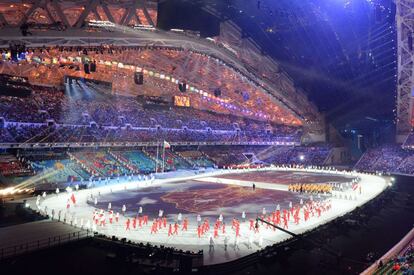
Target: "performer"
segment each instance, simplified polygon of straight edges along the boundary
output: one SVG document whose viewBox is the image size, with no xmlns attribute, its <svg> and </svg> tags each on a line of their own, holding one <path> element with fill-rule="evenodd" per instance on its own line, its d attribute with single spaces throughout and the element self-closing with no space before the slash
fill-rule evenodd
<svg viewBox="0 0 414 275">
<path fill-rule="evenodd" d="M 117 212 L 115 216 L 115 219 L 118 224 L 119 221 L 119 212 Z"/>
<path fill-rule="evenodd" d="M 122 213 L 125 217 L 126 208 L 126 205 L 124 204 L 122 207 Z"/>
<path fill-rule="evenodd" d="M 100 218 L 100 226 L 105 226 L 105 223 L 106 219 L 104 214 L 102 214 Z"/>
<path fill-rule="evenodd" d="M 209 225 L 209 221 L 208 218 L 205 218 L 204 222 L 205 226 L 205 230 L 208 231 L 209 231 L 210 227 Z"/>
<path fill-rule="evenodd" d="M 240 226 L 241 225 L 237 224 L 235 230 L 236 237 L 239 237 L 240 235 Z"/>
<path fill-rule="evenodd" d="M 138 212 L 138 215 L 141 216 L 142 216 L 143 209 L 140 205 Z"/>
<path fill-rule="evenodd" d="M 211 252 L 213 250 L 214 252 L 214 242 L 213 237 L 211 234 L 209 238 L 210 242 L 209 240 L 210 244 L 209 248 Z"/>
<path fill-rule="evenodd" d="M 112 210 L 111 209 L 111 202 L 109 202 L 108 205 L 108 211 Z"/>
<path fill-rule="evenodd" d="M 239 239 L 236 235 L 234 242 L 234 250 L 240 250 L 239 245 Z"/>
<path fill-rule="evenodd" d="M 174 226 L 174 230 L 173 234 L 176 235 L 178 235 L 178 230 L 179 226 L 178 223 L 175 223 Z"/>
<path fill-rule="evenodd" d="M 224 239 L 224 250 L 227 251 L 228 242 L 229 240 L 228 241 L 228 236 L 226 235 Z"/>
<path fill-rule="evenodd" d="M 128 218 L 126 222 L 126 231 L 129 231 L 130 229 L 130 219 Z"/>
<path fill-rule="evenodd" d="M 255 220 L 251 219 L 249 220 L 250 224 L 249 230 L 254 230 L 254 221 Z"/>
<path fill-rule="evenodd" d="M 254 233 L 259 233 L 259 223 L 256 221 L 254 228 Z"/>
<path fill-rule="evenodd" d="M 109 218 L 110 224 L 112 224 L 113 220 L 113 213 L 114 212 L 110 211 Z"/>
<path fill-rule="evenodd" d="M 248 248 L 251 249 L 252 249 L 253 241 L 253 234 L 251 233 L 249 234 L 248 243 Z"/>
<path fill-rule="evenodd" d="M 188 221 L 187 217 L 185 217 L 183 222 L 182 231 L 187 231 L 188 227 Z"/>
<path fill-rule="evenodd" d="M 287 215 L 284 215 L 283 218 L 283 228 L 288 229 L 288 220 Z"/>
<path fill-rule="evenodd" d="M 309 218 L 309 212 L 307 208 L 305 208 L 304 211 L 304 217 L 305 223 Z"/>
<path fill-rule="evenodd" d="M 217 238 L 218 236 L 218 228 L 217 223 L 214 227 L 214 238 Z"/>
<path fill-rule="evenodd" d="M 157 233 L 157 223 L 155 219 L 154 218 L 153 223 L 151 227 L 151 234 L 152 234 L 155 233 L 153 234 Z"/>
<path fill-rule="evenodd" d="M 244 210 L 242 213 L 242 219 L 244 223 L 246 219 L 246 214 Z"/>
<path fill-rule="evenodd" d="M 172 224 L 169 224 L 168 234 L 169 238 L 172 234 Z"/>
<path fill-rule="evenodd" d="M 199 238 L 201 238 L 202 232 L 201 225 L 198 225 L 197 230 L 198 239 Z"/>
<path fill-rule="evenodd" d="M 178 213 L 177 220 L 179 224 L 181 224 L 182 218 L 182 214 L 180 213 Z"/>
</svg>

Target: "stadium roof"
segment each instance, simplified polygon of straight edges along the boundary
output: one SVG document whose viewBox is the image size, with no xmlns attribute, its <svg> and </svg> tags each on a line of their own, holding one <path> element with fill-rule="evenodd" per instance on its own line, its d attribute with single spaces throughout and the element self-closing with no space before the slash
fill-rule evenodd
<svg viewBox="0 0 414 275">
<path fill-rule="evenodd" d="M 175 1 L 159 1 L 160 26 L 164 24 L 163 20 L 168 20 L 168 12 L 174 4 L 185 2 L 187 6 L 191 2 L 194 9 L 201 8 L 224 21 L 231 20 L 241 27 L 245 36 L 253 38 L 260 46 L 263 52 L 275 58 L 297 83 L 307 91 L 311 100 L 316 103 L 320 110 L 325 113 L 329 121 L 341 125 L 351 122 L 357 122 L 367 116 L 392 120 L 392 111 L 395 105 L 395 94 L 397 66 L 396 57 L 395 6 L 391 0 L 281 0 L 277 1 L 265 0 L 244 1 L 240 0 L 229 1 L 215 0 L 191 1 Z M 182 17 L 187 19 L 189 29 L 196 19 L 190 15 L 183 13 Z"/>
</svg>

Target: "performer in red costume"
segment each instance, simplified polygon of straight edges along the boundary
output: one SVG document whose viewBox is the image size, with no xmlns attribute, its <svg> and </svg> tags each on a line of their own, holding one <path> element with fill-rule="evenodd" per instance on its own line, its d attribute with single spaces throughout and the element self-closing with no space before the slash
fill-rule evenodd
<svg viewBox="0 0 414 275">
<path fill-rule="evenodd" d="M 170 224 L 169 223 L 168 236 L 171 236 L 172 234 L 172 225 Z"/>
<path fill-rule="evenodd" d="M 250 224 L 249 230 L 254 230 L 254 221 L 255 220 L 251 219 L 249 220 Z"/>
<path fill-rule="evenodd" d="M 198 237 L 200 238 L 202 234 L 202 229 L 200 225 L 198 225 L 197 230 Z"/>
<path fill-rule="evenodd" d="M 173 234 L 178 235 L 178 231 L 179 227 L 178 223 L 175 223 L 174 226 L 174 230 Z"/>
<path fill-rule="evenodd" d="M 283 227 L 284 229 L 288 229 L 288 220 L 287 215 L 284 215 L 283 218 Z"/>
<path fill-rule="evenodd" d="M 188 221 L 187 217 L 185 218 L 184 218 L 183 222 L 182 231 L 187 231 L 188 229 Z"/>
<path fill-rule="evenodd" d="M 217 238 L 218 236 L 218 227 L 217 223 L 214 227 L 214 238 Z"/>
<path fill-rule="evenodd" d="M 239 237 L 240 237 L 240 226 L 238 223 L 235 228 L 236 238 Z"/>
<path fill-rule="evenodd" d="M 130 219 L 128 218 L 126 222 L 126 230 L 129 231 L 130 229 Z"/>
<path fill-rule="evenodd" d="M 138 225 L 141 229 L 142 225 L 142 217 L 140 216 L 138 216 Z"/>
</svg>

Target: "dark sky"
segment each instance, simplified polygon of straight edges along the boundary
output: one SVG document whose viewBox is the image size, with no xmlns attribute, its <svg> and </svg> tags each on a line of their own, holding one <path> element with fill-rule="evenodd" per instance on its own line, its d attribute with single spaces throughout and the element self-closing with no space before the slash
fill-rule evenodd
<svg viewBox="0 0 414 275">
<path fill-rule="evenodd" d="M 298 86 L 303 88 L 310 98 L 327 117 L 328 121 L 339 127 L 364 123 L 367 117 L 392 121 L 395 106 L 397 65 L 396 56 L 395 7 L 391 0 L 245 0 L 195 0 L 191 1 L 179 0 L 170 0 L 159 3 L 159 26 L 167 29 L 175 27 L 179 28 L 197 30 L 210 35 L 218 32 L 218 21 L 201 10 L 206 5 L 213 7 L 220 13 L 220 20 L 231 19 L 239 25 L 247 36 L 251 36 L 262 48 L 263 52 L 275 58 L 292 77 Z"/>
</svg>

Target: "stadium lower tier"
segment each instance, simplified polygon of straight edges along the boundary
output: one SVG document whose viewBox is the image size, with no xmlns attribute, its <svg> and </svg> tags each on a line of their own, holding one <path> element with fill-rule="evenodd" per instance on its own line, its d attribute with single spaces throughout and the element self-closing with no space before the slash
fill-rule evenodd
<svg viewBox="0 0 414 275">
<path fill-rule="evenodd" d="M 287 147 L 282 149 L 276 146 L 176 146 L 167 149 L 160 147 L 118 147 L 112 148 L 63 149 L 59 148 L 43 149 L 30 149 L 22 150 L 10 149 L 4 153 L 0 154 L 0 180 L 3 186 L 9 186 L 15 184 L 25 184 L 25 186 L 39 186 L 43 184 L 48 185 L 58 183 L 83 182 L 92 179 L 105 179 L 133 175 L 148 174 L 156 172 L 183 170 L 217 167 L 231 167 L 247 165 L 280 164 L 323 165 L 331 150 L 327 147 Z"/>
</svg>

